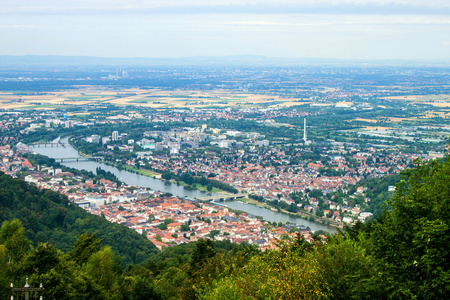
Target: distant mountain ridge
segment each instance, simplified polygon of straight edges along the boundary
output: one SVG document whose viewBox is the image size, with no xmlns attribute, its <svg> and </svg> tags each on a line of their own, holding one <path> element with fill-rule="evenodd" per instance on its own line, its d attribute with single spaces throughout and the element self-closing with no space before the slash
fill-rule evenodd
<svg viewBox="0 0 450 300">
<path fill-rule="evenodd" d="M 271 57 L 256 55 L 211 56 L 203 56 L 172 58 L 148 58 L 144 57 L 128 58 L 114 58 L 90 56 L 71 56 L 49 55 L 27 55 L 23 56 L 5 55 L 0 55 L 0 68 L 11 67 L 50 67 L 91 66 L 112 66 L 121 67 L 154 66 L 260 66 L 271 66 L 326 65 L 349 66 L 384 65 L 392 65 L 399 66 L 403 65 L 450 66 L 450 61 L 442 60 L 374 60 L 352 59 L 312 58 L 293 58 Z"/>
</svg>

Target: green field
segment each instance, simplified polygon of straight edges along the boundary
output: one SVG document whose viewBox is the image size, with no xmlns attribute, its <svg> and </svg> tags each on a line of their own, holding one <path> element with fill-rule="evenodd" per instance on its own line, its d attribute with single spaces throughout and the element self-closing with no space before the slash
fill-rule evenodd
<svg viewBox="0 0 450 300">
<path fill-rule="evenodd" d="M 63 108 L 72 108 L 76 106 L 67 104 L 56 105 L 46 104 L 44 105 L 32 105 L 21 107 L 19 108 L 22 109 L 46 109 Z"/>
<path fill-rule="evenodd" d="M 104 97 L 102 96 L 75 96 L 73 97 L 68 97 L 67 100 L 84 100 L 82 101 L 92 100 Z"/>
<path fill-rule="evenodd" d="M 152 177 L 159 177 L 160 175 L 161 174 L 145 169 L 139 169 L 128 166 L 124 166 L 123 168 L 128 171 L 131 171 L 145 176 Z"/>
</svg>

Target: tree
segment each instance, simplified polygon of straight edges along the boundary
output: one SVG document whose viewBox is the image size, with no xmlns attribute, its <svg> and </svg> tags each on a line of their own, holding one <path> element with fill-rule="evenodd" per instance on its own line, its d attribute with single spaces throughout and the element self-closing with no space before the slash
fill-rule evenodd
<svg viewBox="0 0 450 300">
<path fill-rule="evenodd" d="M 180 231 L 190 231 L 190 229 L 189 225 L 185 224 L 182 224 L 180 227 Z"/>
<path fill-rule="evenodd" d="M 383 266 L 383 271 L 380 279 L 391 284 L 386 288 L 390 298 L 407 298 L 436 299 L 445 298 L 450 292 L 449 282 L 450 278 L 450 253 L 447 248 L 450 243 L 450 212 L 448 208 L 450 204 L 450 159 L 442 161 L 432 161 L 428 163 L 420 161 L 415 162 L 416 168 L 405 171 L 404 175 L 408 178 L 399 182 L 394 196 L 383 213 L 376 221 L 361 227 L 360 231 L 369 237 L 367 245 L 370 254 L 377 258 Z"/>
<path fill-rule="evenodd" d="M 158 226 L 159 229 L 162 230 L 167 230 L 167 225 L 163 222 L 164 223 L 160 223 Z"/>
<path fill-rule="evenodd" d="M 24 229 L 21 222 L 17 219 L 10 221 L 4 221 L 1 227 L 0 234 L 0 242 L 4 247 L 5 254 L 9 262 L 16 262 L 25 254 L 28 249 L 30 245 L 29 240 L 25 237 L 24 233 Z"/>
<path fill-rule="evenodd" d="M 169 224 L 174 222 L 174 220 L 170 218 L 168 218 L 164 220 L 164 224 L 168 225 Z"/>
<path fill-rule="evenodd" d="M 145 277 L 138 277 L 133 281 L 132 286 L 131 299 L 134 300 L 153 300 L 162 299 L 162 296 L 160 292 L 158 292 L 153 281 Z"/>
<path fill-rule="evenodd" d="M 205 286 L 201 293 L 201 299 L 291 299 L 325 299 L 327 288 L 321 279 L 321 275 L 318 271 L 316 259 L 305 259 L 296 251 L 292 248 L 288 247 L 283 251 L 271 251 L 267 255 L 261 256 L 252 256 L 247 264 L 237 271 L 233 271 L 233 266 L 225 266 L 225 273 L 231 273 L 230 276 L 223 277 L 211 282 L 211 284 Z"/>
<path fill-rule="evenodd" d="M 296 213 L 297 211 L 297 205 L 295 203 L 291 203 L 287 209 L 289 212 Z"/>
<path fill-rule="evenodd" d="M 317 189 L 314 190 L 310 192 L 309 191 L 309 196 L 312 197 L 317 198 L 321 198 L 323 195 L 322 191 Z"/>
<path fill-rule="evenodd" d="M 155 220 L 155 215 L 153 214 L 149 214 L 148 217 L 148 222 L 151 222 Z"/>
<path fill-rule="evenodd" d="M 214 230 L 210 232 L 209 232 L 208 236 L 212 238 L 213 240 L 215 236 L 219 234 L 220 234 L 220 230 Z"/>
<path fill-rule="evenodd" d="M 8 284 L 9 284 L 8 279 L 9 279 L 7 275 L 8 268 L 7 257 L 5 253 L 5 249 L 3 245 L 0 245 L 0 294 L 2 295 L 6 295 L 10 292 Z"/>
<path fill-rule="evenodd" d="M 92 280 L 97 284 L 103 287 L 107 290 L 111 290 L 117 282 L 118 276 L 122 270 L 115 257 L 114 254 L 109 246 L 105 246 L 100 250 L 92 255 L 84 267 L 85 271 Z"/>
<path fill-rule="evenodd" d="M 22 272 L 25 274 L 34 274 L 32 273 L 44 274 L 57 267 L 60 262 L 60 257 L 57 249 L 50 244 L 46 243 L 42 243 L 44 244 L 39 244 L 37 248 L 29 252 L 22 263 Z"/>
<path fill-rule="evenodd" d="M 183 286 L 188 285 L 189 279 L 186 273 L 182 270 L 176 267 L 170 266 L 165 272 L 158 281 L 158 286 L 159 290 L 163 292 L 164 299 L 179 299 L 185 297 L 180 297 L 180 290 Z"/>
<path fill-rule="evenodd" d="M 85 233 L 78 236 L 78 240 L 75 243 L 75 248 L 67 254 L 69 258 L 77 263 L 77 264 L 81 265 L 87 262 L 92 255 L 100 250 L 99 244 L 102 242 L 102 239 L 97 238 L 95 233 L 91 235 Z"/>
<path fill-rule="evenodd" d="M 161 177 L 162 178 L 166 180 L 171 180 L 173 176 L 174 175 L 170 172 L 166 172 L 162 174 Z"/>
<path fill-rule="evenodd" d="M 216 253 L 215 246 L 213 241 L 209 239 L 200 239 L 196 244 L 194 249 L 191 255 L 189 264 L 190 266 L 190 272 L 192 273 L 199 269 L 208 259 L 216 255 Z"/>
</svg>

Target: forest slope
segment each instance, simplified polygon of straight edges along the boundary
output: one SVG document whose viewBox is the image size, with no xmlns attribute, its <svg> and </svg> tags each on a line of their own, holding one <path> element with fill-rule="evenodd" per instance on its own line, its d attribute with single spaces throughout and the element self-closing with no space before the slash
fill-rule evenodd
<svg viewBox="0 0 450 300">
<path fill-rule="evenodd" d="M 0 223 L 6 220 L 19 219 L 24 226 L 26 236 L 35 247 L 40 242 L 49 242 L 59 249 L 65 252 L 72 250 L 80 234 L 87 233 L 97 233 L 97 237 L 103 239 L 103 243 L 110 246 L 113 251 L 119 255 L 122 264 L 140 263 L 146 260 L 148 256 L 158 252 L 155 246 L 145 237 L 122 225 L 112 223 L 101 217 L 90 214 L 77 206 L 69 203 L 66 196 L 50 190 L 41 190 L 19 179 L 14 179 L 0 171 Z"/>
</svg>

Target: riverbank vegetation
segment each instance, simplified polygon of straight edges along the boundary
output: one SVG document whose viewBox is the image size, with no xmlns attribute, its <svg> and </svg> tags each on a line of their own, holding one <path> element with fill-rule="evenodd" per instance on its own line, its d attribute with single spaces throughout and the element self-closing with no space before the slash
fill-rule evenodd
<svg viewBox="0 0 450 300">
<path fill-rule="evenodd" d="M 142 175 L 149 177 L 159 177 L 162 175 L 160 174 L 155 172 L 147 169 L 137 168 L 132 167 L 128 166 L 122 166 L 122 168 L 121 169 L 134 173 Z M 114 167 L 114 164 L 113 165 Z"/>
<path fill-rule="evenodd" d="M 187 172 L 183 173 L 176 174 L 171 172 L 164 172 L 161 176 L 162 179 L 168 180 L 173 180 L 177 182 L 181 181 L 185 183 L 189 186 L 194 186 L 198 184 L 205 187 L 208 192 L 212 192 L 213 188 L 220 190 L 225 191 L 236 194 L 238 191 L 237 189 L 228 184 L 212 179 L 214 177 L 196 176 L 191 174 Z"/>
<path fill-rule="evenodd" d="M 326 218 L 319 217 L 314 214 L 303 211 L 299 211 L 293 212 L 286 209 L 283 209 L 275 205 L 270 205 L 274 202 L 268 201 L 257 201 L 252 197 L 251 199 L 243 198 L 239 200 L 249 203 L 263 208 L 270 209 L 276 208 L 278 212 L 304 219 L 309 221 L 336 227 L 343 228 L 342 224 L 335 222 Z M 249 197 L 250 198 L 250 194 Z"/>
</svg>

